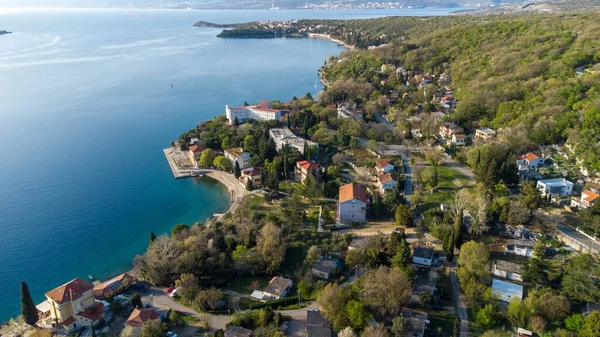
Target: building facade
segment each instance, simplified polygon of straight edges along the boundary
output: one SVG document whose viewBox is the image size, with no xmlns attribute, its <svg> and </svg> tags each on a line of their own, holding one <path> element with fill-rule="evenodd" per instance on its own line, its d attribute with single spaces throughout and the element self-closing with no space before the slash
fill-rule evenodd
<svg viewBox="0 0 600 337">
<path fill-rule="evenodd" d="M 281 110 L 272 108 L 272 103 L 264 101 L 255 105 L 235 107 L 230 107 L 226 104 L 226 116 L 228 120 L 230 125 L 234 125 L 237 120 L 237 123 L 243 123 L 249 120 L 259 120 L 263 121 L 272 120 L 281 120 Z"/>
<path fill-rule="evenodd" d="M 572 194 L 573 187 L 573 183 L 563 178 L 553 179 L 541 180 L 537 182 L 537 189 L 544 195 L 550 195 L 554 197 L 558 196 L 559 197 L 566 197 Z"/>
<path fill-rule="evenodd" d="M 95 301 L 93 294 L 93 286 L 79 278 L 76 278 L 50 291 L 45 294 L 47 303 L 50 308 L 50 315 L 48 318 L 48 322 L 44 321 L 44 325 L 57 325 L 62 326 L 70 331 L 82 326 L 91 326 L 98 323 L 104 316 L 104 311 L 102 303 Z"/>
<path fill-rule="evenodd" d="M 319 182 L 320 178 L 320 165 L 312 161 L 303 160 L 296 163 L 295 172 L 296 179 L 304 183 L 308 176 L 312 174 Z"/>
<path fill-rule="evenodd" d="M 360 222 L 366 222 L 366 210 L 368 202 L 365 187 L 356 183 L 352 183 L 350 184 L 344 185 L 339 188 L 339 196 L 337 217 L 339 222 L 345 223 Z"/>
<path fill-rule="evenodd" d="M 224 155 L 231 163 L 234 168 L 237 161 L 240 169 L 244 169 L 250 166 L 250 161 L 251 157 L 249 153 L 243 150 L 243 148 L 233 148 L 224 150 Z"/>
<path fill-rule="evenodd" d="M 296 148 L 300 153 L 304 154 L 305 146 L 308 147 L 314 146 L 318 147 L 318 143 L 313 142 L 309 140 L 304 139 L 295 135 L 289 128 L 286 127 L 282 128 L 273 128 L 269 130 L 270 136 L 275 142 L 277 151 L 280 152 L 284 146 L 290 146 Z"/>
</svg>

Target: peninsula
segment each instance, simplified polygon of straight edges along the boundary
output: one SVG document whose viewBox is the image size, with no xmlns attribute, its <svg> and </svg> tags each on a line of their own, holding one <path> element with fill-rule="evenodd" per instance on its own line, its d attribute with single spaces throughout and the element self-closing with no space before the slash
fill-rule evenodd
<svg viewBox="0 0 600 337">
<path fill-rule="evenodd" d="M 4 30 L 0 30 L 0 35 L 9 34 L 13 33 L 5 30 Z"/>
</svg>

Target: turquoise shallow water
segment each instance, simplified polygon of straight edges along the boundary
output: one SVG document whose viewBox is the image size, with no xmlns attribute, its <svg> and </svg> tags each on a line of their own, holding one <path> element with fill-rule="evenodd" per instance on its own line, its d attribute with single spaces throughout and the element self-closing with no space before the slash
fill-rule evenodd
<svg viewBox="0 0 600 337">
<path fill-rule="evenodd" d="M 223 23 L 267 19 L 286 19 L 308 17 L 356 18 L 398 14 L 446 14 L 449 10 L 395 12 L 259 11 L 164 11 L 116 10 L 4 11 L 0 9 L 0 27 L 16 33 L 0 37 L 0 279 L 4 291 L 0 299 L 0 321 L 17 314 L 19 309 L 19 281 L 26 280 L 36 302 L 42 301 L 45 292 L 77 276 L 105 278 L 130 268 L 132 258 L 146 247 L 150 231 L 164 233 L 177 223 L 193 223 L 230 207 L 224 186 L 209 180 L 174 180 L 161 150 L 182 132 L 191 128 L 197 123 L 223 113 L 225 104 L 233 105 L 265 99 L 286 100 L 313 90 L 317 79 L 316 71 L 328 55 L 340 53 L 341 48 L 327 41 L 310 39 L 230 40 L 216 39 L 217 30 L 191 27 L 197 19 Z"/>
</svg>

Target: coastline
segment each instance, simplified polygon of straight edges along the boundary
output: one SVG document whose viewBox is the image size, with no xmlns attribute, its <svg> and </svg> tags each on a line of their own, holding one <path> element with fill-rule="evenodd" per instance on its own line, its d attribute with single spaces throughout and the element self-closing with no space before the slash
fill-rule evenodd
<svg viewBox="0 0 600 337">
<path fill-rule="evenodd" d="M 222 171 L 211 169 L 207 169 L 203 171 L 204 176 L 215 180 L 219 182 L 227 188 L 229 192 L 232 202 L 230 207 L 225 213 L 219 214 L 218 219 L 222 218 L 226 214 L 234 212 L 240 204 L 245 195 L 250 194 L 237 180 L 232 174 Z"/>
<path fill-rule="evenodd" d="M 308 37 L 311 38 L 315 38 L 327 40 L 331 41 L 347 49 L 351 50 L 355 50 L 357 48 L 353 46 L 346 43 L 342 41 L 331 37 L 331 35 L 326 34 L 312 33 L 308 33 Z"/>
</svg>

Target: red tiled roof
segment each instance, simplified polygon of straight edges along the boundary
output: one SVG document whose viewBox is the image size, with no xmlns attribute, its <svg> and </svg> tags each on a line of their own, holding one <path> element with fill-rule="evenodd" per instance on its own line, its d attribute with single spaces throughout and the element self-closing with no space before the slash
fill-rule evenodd
<svg viewBox="0 0 600 337">
<path fill-rule="evenodd" d="M 377 167 L 381 168 L 381 169 L 385 168 L 385 166 L 391 165 L 390 161 L 387 159 L 378 159 L 376 163 Z"/>
<path fill-rule="evenodd" d="M 530 161 L 539 158 L 538 156 L 533 153 L 530 152 L 522 156 L 517 158 L 517 160 L 521 160 L 526 159 L 524 160 Z"/>
<path fill-rule="evenodd" d="M 143 326 L 147 321 L 152 320 L 160 319 L 160 315 L 152 308 L 141 309 L 135 308 L 127 320 L 126 324 L 130 326 Z"/>
<path fill-rule="evenodd" d="M 127 273 L 124 273 L 120 275 L 98 285 L 93 288 L 93 293 L 95 297 L 99 299 L 103 299 L 109 296 L 114 295 L 119 288 L 126 282 L 130 285 L 134 283 L 135 279 L 134 277 Z"/>
<path fill-rule="evenodd" d="M 254 108 L 254 110 L 262 111 L 266 112 L 275 113 L 279 112 L 280 110 L 268 108 L 259 107 L 255 107 L 257 108 Z"/>
<path fill-rule="evenodd" d="M 204 149 L 204 148 L 198 145 L 193 145 L 189 147 L 189 150 L 193 153 L 195 154 L 198 153 L 202 152 Z"/>
<path fill-rule="evenodd" d="M 69 326 L 76 322 L 76 319 L 73 317 L 69 317 L 69 318 L 65 320 L 62 322 L 63 326 Z"/>
<path fill-rule="evenodd" d="M 242 170 L 242 174 L 245 175 L 254 177 L 255 176 L 260 176 L 261 174 L 261 169 L 259 168 L 249 168 Z"/>
<path fill-rule="evenodd" d="M 340 203 L 348 201 L 354 199 L 367 203 L 366 191 L 365 187 L 359 184 L 355 183 L 344 185 L 339 188 L 339 201 Z"/>
<path fill-rule="evenodd" d="M 98 320 L 103 317 L 104 312 L 103 305 L 101 302 L 95 302 L 94 306 L 93 306 L 78 314 L 78 315 L 88 319 L 94 322 Z"/>
<path fill-rule="evenodd" d="M 590 203 L 591 203 L 595 201 L 596 199 L 600 198 L 600 195 L 597 194 L 589 190 L 585 190 L 582 195 L 582 196 L 584 195 L 586 196 L 582 199 Z"/>
<path fill-rule="evenodd" d="M 257 105 L 257 107 L 264 108 L 269 108 L 271 106 L 271 102 L 263 100 L 264 101 L 260 101 Z"/>
<path fill-rule="evenodd" d="M 319 165 L 313 161 L 310 161 L 305 160 L 297 162 L 297 165 L 301 167 L 305 170 L 307 171 L 312 170 L 317 170 L 319 169 Z"/>
<path fill-rule="evenodd" d="M 378 176 L 378 178 L 381 184 L 394 180 L 395 180 L 392 174 L 388 173 L 380 173 Z"/>
<path fill-rule="evenodd" d="M 454 134 L 455 138 L 460 139 L 464 138 L 466 136 L 463 134 Z"/>
<path fill-rule="evenodd" d="M 83 293 L 93 289 L 93 286 L 79 278 L 76 278 L 46 293 L 45 295 L 55 301 L 56 303 L 61 304 L 74 300 L 81 298 Z"/>
</svg>

